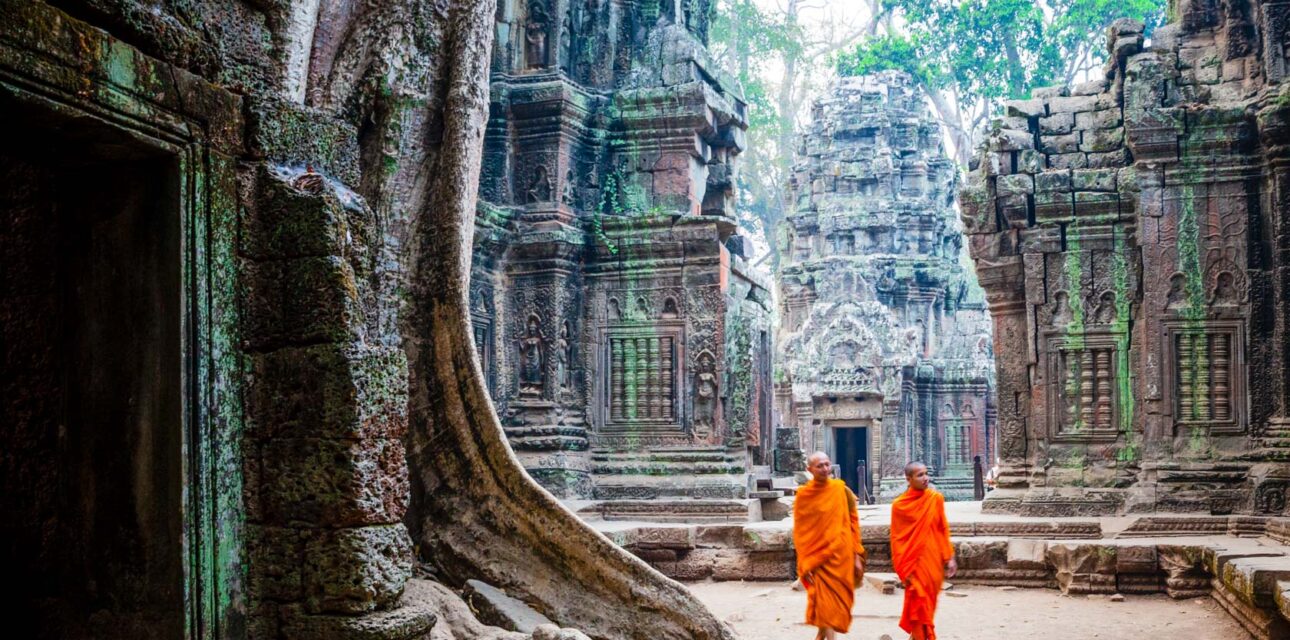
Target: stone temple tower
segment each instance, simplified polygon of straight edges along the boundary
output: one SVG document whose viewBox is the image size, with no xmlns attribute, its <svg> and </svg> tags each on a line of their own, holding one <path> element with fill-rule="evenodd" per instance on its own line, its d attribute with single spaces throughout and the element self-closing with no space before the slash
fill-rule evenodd
<svg viewBox="0 0 1290 640">
<path fill-rule="evenodd" d="M 510 443 L 530 474 L 559 497 L 615 501 L 613 508 L 645 510 L 620 516 L 667 518 L 667 499 L 707 498 L 721 504 L 705 506 L 746 512 L 750 472 L 770 456 L 771 376 L 769 287 L 749 271 L 732 209 L 736 158 L 744 145 L 745 103 L 708 60 L 706 47 L 710 2 L 697 0 L 640 3 L 605 0 L 523 0 L 499 5 L 470 294 L 477 350 Z"/>
<path fill-rule="evenodd" d="M 957 170 L 943 149 L 939 127 L 926 108 L 924 98 L 910 77 L 895 71 L 842 79 L 814 106 L 813 123 L 802 137 L 793 179 L 795 206 L 779 233 L 781 264 L 778 275 L 782 323 L 779 327 L 776 402 L 782 418 L 776 470 L 789 471 L 795 463 L 792 449 L 825 450 L 840 468 L 842 477 L 857 490 L 860 464 L 865 465 L 867 491 L 889 499 L 903 489 L 903 466 L 910 460 L 923 460 L 932 469 L 936 484 L 951 497 L 970 497 L 974 456 L 987 465 L 994 457 L 993 361 L 989 318 L 981 291 L 963 255 L 961 231 L 953 209 Z"/>
</svg>

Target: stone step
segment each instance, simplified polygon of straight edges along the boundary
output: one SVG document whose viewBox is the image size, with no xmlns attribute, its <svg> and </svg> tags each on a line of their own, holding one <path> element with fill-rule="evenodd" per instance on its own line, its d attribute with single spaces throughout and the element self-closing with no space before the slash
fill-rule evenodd
<svg viewBox="0 0 1290 640">
<path fill-rule="evenodd" d="M 598 462 L 603 461 L 608 462 L 628 460 L 643 460 L 663 462 L 713 462 L 726 463 L 739 462 L 742 467 L 743 455 L 732 455 L 724 449 L 694 450 L 675 450 L 667 449 L 644 452 L 623 452 L 600 449 L 592 449 L 592 460 Z"/>
<path fill-rule="evenodd" d="M 719 474 L 697 475 L 626 475 L 603 475 L 595 477 L 595 495 L 597 499 L 694 499 L 747 499 L 746 477 L 742 475 Z"/>
<path fill-rule="evenodd" d="M 712 523 L 739 523 L 754 522 L 761 519 L 760 502 L 755 500 L 683 499 L 654 499 L 650 500 L 605 500 L 579 509 L 578 515 L 582 517 L 599 517 L 605 520 L 658 522 Z"/>
<path fill-rule="evenodd" d="M 598 462 L 593 464 L 592 473 L 606 475 L 643 475 L 660 476 L 683 475 L 742 475 L 746 472 L 744 467 L 731 464 L 709 463 L 678 463 L 643 461 L 624 461 L 611 463 Z"/>
</svg>

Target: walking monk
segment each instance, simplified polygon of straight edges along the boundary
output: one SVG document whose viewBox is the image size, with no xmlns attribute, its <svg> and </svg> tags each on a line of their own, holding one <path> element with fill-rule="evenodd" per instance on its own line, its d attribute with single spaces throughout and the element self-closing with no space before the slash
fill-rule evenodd
<svg viewBox="0 0 1290 640">
<path fill-rule="evenodd" d="M 808 459 L 808 469 L 814 478 L 798 489 L 793 506 L 793 537 L 797 558 L 797 573 L 807 593 L 806 623 L 820 628 L 815 640 L 835 640 L 837 632 L 846 633 L 851 623 L 856 584 L 863 575 L 866 555 L 861 543 L 857 509 L 857 498 L 841 479 L 830 479 L 831 463 L 826 453 L 815 452 Z"/>
<path fill-rule="evenodd" d="M 934 489 L 929 488 L 930 480 L 926 466 L 918 462 L 912 462 L 905 467 L 905 474 L 910 487 L 892 504 L 891 551 L 894 570 L 904 586 L 905 592 L 900 627 L 910 633 L 913 640 L 935 640 L 934 617 L 937 600 L 944 578 L 953 576 L 958 572 L 944 507 L 944 496 Z"/>
</svg>

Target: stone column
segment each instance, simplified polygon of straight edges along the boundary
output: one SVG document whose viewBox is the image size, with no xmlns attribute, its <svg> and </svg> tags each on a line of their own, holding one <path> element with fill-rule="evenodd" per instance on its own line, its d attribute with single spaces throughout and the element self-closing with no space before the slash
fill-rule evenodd
<svg viewBox="0 0 1290 640">
<path fill-rule="evenodd" d="M 345 637 L 356 628 L 374 629 L 390 623 L 409 631 L 426 631 L 435 619 L 430 611 L 404 611 L 388 619 L 380 612 L 395 609 L 412 570 L 412 543 L 402 520 L 410 495 L 403 439 L 407 426 L 407 359 L 396 341 L 381 339 L 379 326 L 365 317 L 363 297 L 374 295 L 374 264 L 357 256 L 371 256 L 382 239 L 368 230 L 375 228 L 372 212 L 337 182 L 315 172 L 261 165 L 243 175 L 246 217 L 241 250 L 247 290 L 244 332 L 249 371 L 245 468 L 251 611 L 257 637 Z"/>
</svg>

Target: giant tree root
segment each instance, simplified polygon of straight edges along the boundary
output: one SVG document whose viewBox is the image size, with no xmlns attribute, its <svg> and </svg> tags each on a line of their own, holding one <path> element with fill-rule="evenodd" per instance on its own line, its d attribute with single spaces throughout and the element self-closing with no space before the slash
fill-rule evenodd
<svg viewBox="0 0 1290 640">
<path fill-rule="evenodd" d="M 408 521 L 424 557 L 439 567 L 447 581 L 458 584 L 478 577 L 521 598 L 556 622 L 604 640 L 731 639 L 734 635 L 681 585 L 666 578 L 588 527 L 527 476 L 511 451 L 487 393 L 473 345 L 467 298 L 471 245 L 487 103 L 489 47 L 492 35 L 494 2 L 462 1 L 449 5 L 447 37 L 441 48 L 449 57 L 442 86 L 442 145 L 423 174 L 427 191 L 408 242 L 411 253 L 408 309 L 403 321 L 411 375 L 409 463 L 414 498 Z"/>
</svg>

